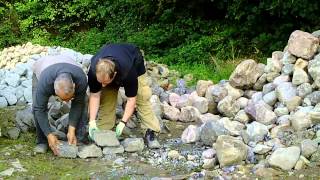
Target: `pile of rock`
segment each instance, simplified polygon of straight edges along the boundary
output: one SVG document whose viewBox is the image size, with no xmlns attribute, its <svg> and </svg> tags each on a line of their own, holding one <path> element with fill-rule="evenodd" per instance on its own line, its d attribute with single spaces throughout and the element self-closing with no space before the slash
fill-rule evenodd
<svg viewBox="0 0 320 180">
<path fill-rule="evenodd" d="M 169 103 L 163 103 L 163 117 L 172 121 L 197 122 L 198 125 L 191 125 L 186 128 L 181 137 L 183 143 L 201 142 L 205 145 L 211 146 L 216 152 L 216 157 L 221 167 L 239 164 L 243 162 L 254 163 L 260 168 L 265 168 L 269 166 L 278 167 L 284 170 L 301 169 L 313 161 L 319 161 L 318 143 L 320 139 L 319 123 L 320 117 L 320 60 L 319 31 L 311 34 L 297 30 L 292 33 L 284 51 L 277 51 L 272 53 L 272 57 L 267 59 L 267 65 L 257 63 L 253 60 L 246 60 L 239 64 L 230 77 L 229 81 L 224 80 L 215 85 L 210 81 L 198 81 L 196 91 L 189 94 L 180 95 L 176 93 L 169 93 Z"/>
</svg>

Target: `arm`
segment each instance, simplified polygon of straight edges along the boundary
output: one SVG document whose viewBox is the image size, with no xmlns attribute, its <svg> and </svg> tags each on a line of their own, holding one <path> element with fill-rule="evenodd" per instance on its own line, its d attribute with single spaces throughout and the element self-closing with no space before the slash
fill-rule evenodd
<svg viewBox="0 0 320 180">
<path fill-rule="evenodd" d="M 100 102 L 101 91 L 100 91 L 96 93 L 90 93 L 89 100 L 89 121 L 94 121 L 96 119 L 99 108 Z"/>
<path fill-rule="evenodd" d="M 127 100 L 127 102 L 125 108 L 124 114 L 122 118 L 122 121 L 126 122 L 124 123 L 128 122 L 129 119 L 132 115 L 135 109 L 136 101 L 136 96 L 134 97 L 129 97 Z"/>
</svg>

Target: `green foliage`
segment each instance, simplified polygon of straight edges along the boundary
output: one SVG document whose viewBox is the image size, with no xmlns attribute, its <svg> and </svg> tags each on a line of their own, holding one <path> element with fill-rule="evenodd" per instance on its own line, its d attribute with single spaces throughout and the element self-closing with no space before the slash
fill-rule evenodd
<svg viewBox="0 0 320 180">
<path fill-rule="evenodd" d="M 180 65 L 184 68 L 188 65 L 203 64 L 214 66 L 211 56 L 221 60 L 233 60 L 243 57 L 252 56 L 257 57 L 270 56 L 272 51 L 283 49 L 291 32 L 296 29 L 300 29 L 311 32 L 320 28 L 320 20 L 318 16 L 320 1 L 311 0 L 307 3 L 302 0 L 286 1 L 271 0 L 253 1 L 241 0 L 219 1 L 215 0 L 209 1 L 205 0 L 195 1 L 171 0 L 120 0 L 116 1 L 80 0 L 63 0 L 59 1 L 49 0 L 17 0 L 13 1 L 0 1 L 0 48 L 31 41 L 39 44 L 61 46 L 72 48 L 82 52 L 94 54 L 103 44 L 110 42 L 130 42 L 136 44 L 145 51 L 147 58 L 171 65 Z"/>
</svg>

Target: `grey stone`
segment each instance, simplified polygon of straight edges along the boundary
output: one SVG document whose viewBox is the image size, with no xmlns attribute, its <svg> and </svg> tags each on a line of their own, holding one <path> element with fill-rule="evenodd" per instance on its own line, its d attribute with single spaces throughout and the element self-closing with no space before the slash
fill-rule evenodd
<svg viewBox="0 0 320 180">
<path fill-rule="evenodd" d="M 200 120 L 202 124 L 203 124 L 207 122 L 214 121 L 218 121 L 221 117 L 219 115 L 215 115 L 210 113 L 208 113 L 200 115 Z"/>
<path fill-rule="evenodd" d="M 247 156 L 247 148 L 245 144 L 240 140 L 237 138 L 230 136 L 226 135 L 222 135 L 217 138 L 217 143 L 216 141 L 215 147 L 217 154 L 218 160 L 220 164 L 221 167 L 233 165 L 241 163 L 241 161 L 245 160 Z"/>
<path fill-rule="evenodd" d="M 209 149 L 208 149 L 202 152 L 202 158 L 205 159 L 211 159 L 215 157 L 216 153 L 215 149 L 211 148 Z"/>
<path fill-rule="evenodd" d="M 237 88 L 248 88 L 253 87 L 254 84 L 263 73 L 264 65 L 263 67 L 258 65 L 254 60 L 249 59 L 244 61 L 239 64 L 231 75 L 229 79 L 230 81 L 230 85 Z"/>
<path fill-rule="evenodd" d="M 7 132 L 8 137 L 11 139 L 18 139 L 18 138 L 20 134 L 20 129 L 16 127 L 11 127 L 13 128 L 10 128 Z"/>
<path fill-rule="evenodd" d="M 284 103 L 284 104 L 288 101 L 292 99 L 292 98 L 296 96 L 296 88 L 292 83 L 288 82 L 283 82 L 285 83 L 280 84 L 276 89 L 277 96 L 280 102 Z"/>
<path fill-rule="evenodd" d="M 21 99 L 19 98 L 23 97 L 24 93 L 24 87 L 20 86 L 18 86 L 15 91 L 15 97 L 16 95 L 17 99 Z"/>
<path fill-rule="evenodd" d="M 314 81 L 318 79 L 320 76 L 320 54 L 319 54 L 315 56 L 313 60 L 309 61 L 308 68 L 308 72 Z"/>
<path fill-rule="evenodd" d="M 201 114 L 203 114 L 207 112 L 208 110 L 208 100 L 206 98 L 202 97 L 194 97 L 196 98 L 192 98 L 191 103 L 192 101 L 192 106 L 198 109 Z"/>
<path fill-rule="evenodd" d="M 276 92 L 274 91 L 272 91 L 268 93 L 263 96 L 263 98 L 264 102 L 271 106 L 272 106 L 276 103 L 277 99 Z"/>
<path fill-rule="evenodd" d="M 290 80 L 291 80 L 289 75 L 281 75 L 277 77 L 273 80 L 273 84 L 277 85 L 276 86 L 276 87 L 281 84 L 285 82 L 290 82 Z"/>
<path fill-rule="evenodd" d="M 0 93 L 1 95 L 5 97 L 9 105 L 13 105 L 17 103 L 17 98 L 14 93 L 15 92 L 4 90 L 3 89 Z"/>
<path fill-rule="evenodd" d="M 310 118 L 309 113 L 307 113 L 302 111 L 299 111 L 295 112 L 296 113 L 290 115 L 290 119 L 291 123 L 295 130 L 300 131 L 308 128 L 311 127 L 312 123 L 311 119 Z"/>
<path fill-rule="evenodd" d="M 4 108 L 8 106 L 8 103 L 5 97 L 0 97 L 0 108 Z"/>
<path fill-rule="evenodd" d="M 254 148 L 254 150 L 253 148 L 254 153 L 259 154 L 265 154 L 270 151 L 271 151 L 272 147 L 265 145 L 261 144 L 257 144 Z"/>
<path fill-rule="evenodd" d="M 124 149 L 123 146 L 119 145 L 121 146 L 115 147 L 104 147 L 103 150 L 103 154 L 120 154 L 124 153 Z"/>
<path fill-rule="evenodd" d="M 306 139 L 302 141 L 301 144 L 301 153 L 303 156 L 308 158 L 309 157 L 314 153 L 317 151 L 318 147 L 318 143 L 315 142 L 310 139 Z"/>
<path fill-rule="evenodd" d="M 300 148 L 295 146 L 291 146 L 293 147 L 283 148 L 279 148 L 277 149 L 273 152 L 268 160 L 268 163 L 273 166 L 278 167 L 284 170 L 290 170 L 294 167 L 300 156 Z"/>
<path fill-rule="evenodd" d="M 279 107 L 275 109 L 274 110 L 275 114 L 279 117 L 284 115 L 288 115 L 289 113 L 289 111 L 287 107 Z"/>
<path fill-rule="evenodd" d="M 299 85 L 304 83 L 308 83 L 309 82 L 309 78 L 307 72 L 306 72 L 302 69 L 298 68 L 296 69 L 295 69 L 293 73 L 292 84 L 295 85 Z"/>
<path fill-rule="evenodd" d="M 308 98 L 310 101 L 312 106 L 314 106 L 319 103 L 320 103 L 320 91 L 315 91 L 310 94 L 305 97 Z"/>
<path fill-rule="evenodd" d="M 26 64 L 22 63 L 17 63 L 15 67 L 14 72 L 20 76 L 26 75 L 27 71 L 27 67 L 28 68 Z"/>
<path fill-rule="evenodd" d="M 83 159 L 93 157 L 102 157 L 102 152 L 101 148 L 100 148 L 94 144 L 90 144 L 92 145 L 87 145 L 79 147 L 78 152 L 78 156 Z"/>
<path fill-rule="evenodd" d="M 181 112 L 179 117 L 179 121 L 185 122 L 189 122 L 198 121 L 200 117 L 201 112 L 200 114 L 199 110 L 194 107 L 190 106 L 186 106 L 181 109 Z"/>
<path fill-rule="evenodd" d="M 32 88 L 32 79 L 28 79 L 23 81 L 22 80 L 21 84 L 23 87 L 28 88 Z"/>
<path fill-rule="evenodd" d="M 216 159 L 214 158 L 210 159 L 204 159 L 203 161 L 204 163 L 202 167 L 205 169 L 209 169 L 214 168 L 216 161 Z"/>
<path fill-rule="evenodd" d="M 24 91 L 24 97 L 27 102 L 31 103 L 32 101 L 32 88 L 31 87 L 29 88 L 25 88 Z"/>
<path fill-rule="evenodd" d="M 156 115 L 158 117 L 163 117 L 163 109 L 161 105 L 161 103 L 159 97 L 155 95 L 152 95 L 150 99 L 151 104 L 153 111 Z"/>
<path fill-rule="evenodd" d="M 231 97 L 233 96 L 226 96 L 225 98 L 218 103 L 218 108 L 219 112 L 228 117 L 234 117 L 236 114 L 240 109 L 240 105 L 236 103 L 236 100 Z"/>
<path fill-rule="evenodd" d="M 249 101 L 248 105 L 245 109 L 245 112 L 255 119 L 256 121 L 264 124 L 267 125 L 273 124 L 276 120 L 276 115 L 272 110 L 272 108 L 267 104 L 263 102 L 265 101 L 260 101 L 256 103 Z"/>
<path fill-rule="evenodd" d="M 203 97 L 205 94 L 208 87 L 213 84 L 213 82 L 209 80 L 210 81 L 201 80 L 200 79 L 197 83 L 196 89 L 197 93 L 200 97 Z"/>
<path fill-rule="evenodd" d="M 301 85 L 297 87 L 297 95 L 303 98 L 309 94 L 312 93 L 312 85 L 308 83 L 305 83 L 301 84 Z"/>
<path fill-rule="evenodd" d="M 280 116 L 277 120 L 277 124 L 282 125 L 290 125 L 290 119 L 289 121 L 290 115 L 284 115 Z"/>
<path fill-rule="evenodd" d="M 218 136 L 228 134 L 228 132 L 222 125 L 217 122 L 211 121 L 209 121 L 201 126 L 201 131 L 200 138 L 202 142 L 206 145 L 210 145 L 211 146 L 216 140 Z"/>
<path fill-rule="evenodd" d="M 122 143 L 123 146 L 126 152 L 138 152 L 136 151 L 140 152 L 143 151 L 144 147 L 144 142 L 142 138 L 126 138 Z"/>
<path fill-rule="evenodd" d="M 77 156 L 78 151 L 78 147 L 75 145 L 69 145 L 68 142 L 60 142 L 61 144 L 57 147 L 59 147 L 58 156 L 58 157 L 71 158 L 76 158 Z"/>
<path fill-rule="evenodd" d="M 246 134 L 248 135 L 249 141 L 258 142 L 264 140 L 265 136 L 267 135 L 269 131 L 267 126 L 258 122 L 253 121 L 255 122 L 251 122 L 253 123 L 247 125 Z"/>
<path fill-rule="evenodd" d="M 281 71 L 282 65 L 281 61 L 277 60 L 279 59 L 267 58 L 267 64 L 264 69 L 264 72 L 267 73 L 274 72 L 279 73 Z"/>
<path fill-rule="evenodd" d="M 237 99 L 236 103 L 239 104 L 240 108 L 240 109 L 244 109 L 247 105 L 249 101 L 250 100 L 244 97 L 239 97 L 241 98 Z"/>
<path fill-rule="evenodd" d="M 245 126 L 241 123 L 237 121 L 231 121 L 229 118 L 225 117 L 224 117 L 219 120 L 218 119 L 218 123 L 220 123 L 223 127 L 229 131 L 230 135 L 237 136 L 239 136 L 241 131 L 243 130 Z"/>
<path fill-rule="evenodd" d="M 94 140 L 97 145 L 100 146 L 104 147 L 107 146 L 111 147 L 115 147 L 120 145 L 120 143 L 117 138 L 116 135 L 116 133 L 110 130 L 101 130 L 96 132 L 95 132 L 93 136 L 94 136 Z"/>
<path fill-rule="evenodd" d="M 285 64 L 283 67 L 281 72 L 283 73 L 281 74 L 288 75 L 292 75 L 293 74 L 294 66 L 293 64 Z"/>
<path fill-rule="evenodd" d="M 246 124 L 250 119 L 246 112 L 244 110 L 240 110 L 236 115 L 234 119 L 236 121 L 238 121 L 244 124 Z"/>
<path fill-rule="evenodd" d="M 265 84 L 263 87 L 263 92 L 262 90 L 263 94 L 266 94 L 270 92 L 274 91 L 277 86 L 276 84 L 272 83 L 267 83 L 269 84 Z"/>
<path fill-rule="evenodd" d="M 5 82 L 10 86 L 15 87 L 19 86 L 21 82 L 20 81 L 20 76 L 18 74 L 12 73 L 6 73 Z"/>
</svg>

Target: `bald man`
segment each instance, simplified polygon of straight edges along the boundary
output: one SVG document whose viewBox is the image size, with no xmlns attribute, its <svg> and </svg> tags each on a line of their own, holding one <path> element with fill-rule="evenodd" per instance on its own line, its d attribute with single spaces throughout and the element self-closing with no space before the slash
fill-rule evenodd
<svg viewBox="0 0 320 180">
<path fill-rule="evenodd" d="M 40 153 L 45 153 L 49 147 L 56 156 L 58 153 L 58 147 L 59 141 L 50 126 L 48 118 L 48 101 L 51 96 L 58 96 L 60 100 L 66 102 L 71 101 L 71 107 L 69 115 L 69 121 L 67 137 L 69 144 L 77 144 L 76 129 L 81 127 L 85 127 L 83 123 L 79 123 L 85 111 L 85 99 L 87 87 L 87 76 L 80 66 L 80 65 L 76 63 L 74 59 L 66 55 L 58 55 L 56 56 L 47 56 L 43 57 L 34 63 L 33 70 L 32 94 L 33 100 L 33 111 L 36 127 L 37 144 L 33 151 Z"/>
</svg>

